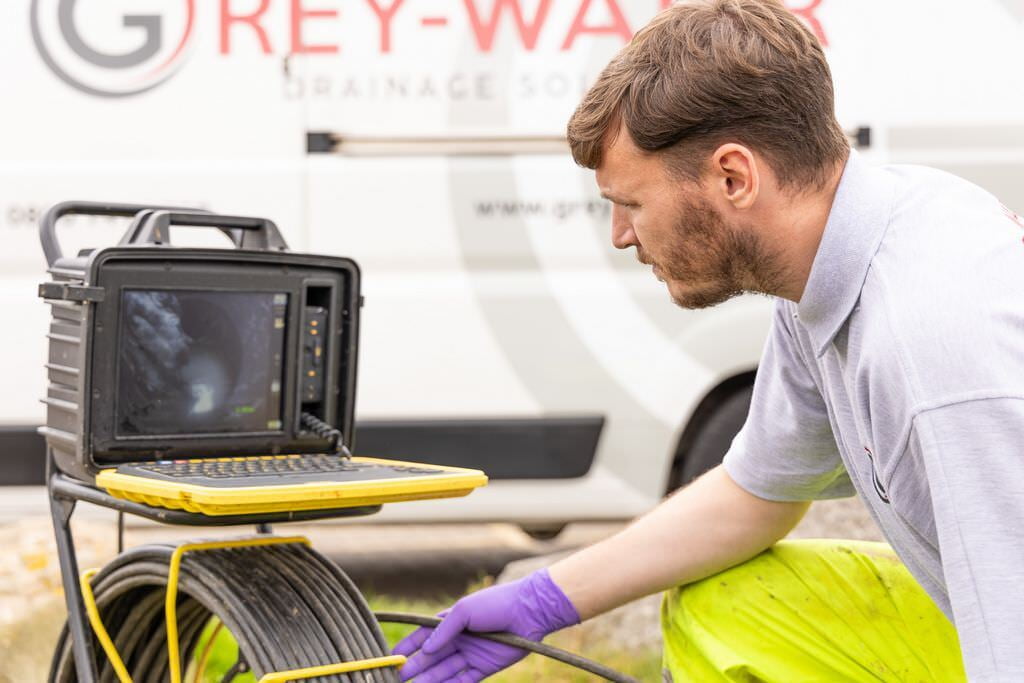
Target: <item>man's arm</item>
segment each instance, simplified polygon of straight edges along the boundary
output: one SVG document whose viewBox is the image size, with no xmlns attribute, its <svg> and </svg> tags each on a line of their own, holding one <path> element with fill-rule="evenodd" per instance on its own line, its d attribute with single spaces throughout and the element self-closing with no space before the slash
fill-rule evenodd
<svg viewBox="0 0 1024 683">
<path fill-rule="evenodd" d="M 724 464 L 690 485 L 613 537 L 516 582 L 494 586 L 461 599 L 448 611 L 439 627 L 418 629 L 396 646 L 395 653 L 412 657 L 402 671 L 403 681 L 415 677 L 418 683 L 446 682 L 456 672 L 460 681 L 479 681 L 524 657 L 526 652 L 466 636 L 463 631 L 508 631 L 534 640 L 646 594 L 706 577 L 754 556 L 785 535 L 802 517 L 810 503 L 767 500 L 802 501 L 851 495 L 854 491 L 839 455 L 826 408 L 789 325 L 796 310 L 787 302 L 777 301 L 772 329 L 759 367 L 748 421 L 732 444 Z"/>
<path fill-rule="evenodd" d="M 551 578 L 564 592 L 584 620 L 646 595 L 698 580 L 738 564 L 761 552 L 786 535 L 800 520 L 809 506 L 809 502 L 773 502 L 752 495 L 735 483 L 723 467 L 719 466 L 678 492 L 614 536 L 582 550 L 554 564 L 549 570 Z"/>
<path fill-rule="evenodd" d="M 752 557 L 786 534 L 802 518 L 809 502 L 773 502 L 751 495 L 735 483 L 722 465 L 697 480 L 616 535 L 518 581 L 491 587 L 468 596 L 452 606 L 437 629 L 419 629 L 396 646 L 395 653 L 413 657 L 402 669 L 402 680 L 416 679 L 417 683 L 435 683 L 452 680 L 479 681 L 526 656 L 524 651 L 462 635 L 463 631 L 508 631 L 537 641 L 554 631 L 653 592 L 708 576 Z"/>
</svg>

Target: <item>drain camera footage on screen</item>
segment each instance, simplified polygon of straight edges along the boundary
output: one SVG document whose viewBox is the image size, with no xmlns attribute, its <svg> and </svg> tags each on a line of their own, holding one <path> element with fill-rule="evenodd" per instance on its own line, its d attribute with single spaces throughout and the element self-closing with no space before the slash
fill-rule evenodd
<svg viewBox="0 0 1024 683">
<path fill-rule="evenodd" d="M 283 358 L 288 301 L 286 293 L 129 289 L 122 293 L 121 360 L 118 382 L 117 426 L 119 436 L 217 432 L 253 432 L 281 430 L 282 422 Z"/>
</svg>

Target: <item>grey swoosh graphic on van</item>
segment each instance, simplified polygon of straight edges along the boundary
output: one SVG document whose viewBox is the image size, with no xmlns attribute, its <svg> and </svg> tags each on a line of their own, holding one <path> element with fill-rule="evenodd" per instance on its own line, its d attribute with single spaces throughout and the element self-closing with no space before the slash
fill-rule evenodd
<svg viewBox="0 0 1024 683">
<path fill-rule="evenodd" d="M 1006 8 L 1012 15 L 1015 18 L 1019 21 L 1024 21 L 1024 0 L 999 0 L 1000 4 Z"/>
</svg>

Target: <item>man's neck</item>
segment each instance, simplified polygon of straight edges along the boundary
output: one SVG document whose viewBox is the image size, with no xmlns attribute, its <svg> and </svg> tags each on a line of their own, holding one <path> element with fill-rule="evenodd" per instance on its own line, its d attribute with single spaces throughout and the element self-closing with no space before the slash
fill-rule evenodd
<svg viewBox="0 0 1024 683">
<path fill-rule="evenodd" d="M 793 197 L 780 212 L 776 233 L 781 247 L 778 254 L 780 271 L 786 274 L 777 290 L 769 293 L 799 303 L 806 287 L 817 252 L 829 218 L 835 197 L 846 163 L 846 158 L 833 169 L 823 188 L 811 194 L 804 194 Z"/>
</svg>

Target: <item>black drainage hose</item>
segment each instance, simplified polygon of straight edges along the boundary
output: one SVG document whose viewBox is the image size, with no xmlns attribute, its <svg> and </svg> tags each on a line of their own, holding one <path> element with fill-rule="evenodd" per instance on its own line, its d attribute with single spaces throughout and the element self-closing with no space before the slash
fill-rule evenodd
<svg viewBox="0 0 1024 683">
<path fill-rule="evenodd" d="M 638 683 L 637 679 L 627 676 L 600 664 L 558 648 L 508 633 L 482 633 L 472 632 L 473 636 L 516 647 L 550 658 L 601 677 L 606 680 L 618 683 Z M 405 613 L 387 612 L 378 612 L 374 615 L 380 623 L 398 623 L 432 627 L 437 626 L 441 619 Z"/>
</svg>

